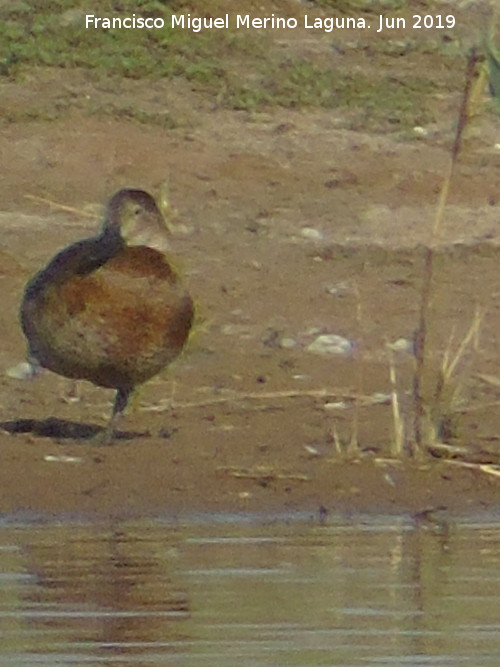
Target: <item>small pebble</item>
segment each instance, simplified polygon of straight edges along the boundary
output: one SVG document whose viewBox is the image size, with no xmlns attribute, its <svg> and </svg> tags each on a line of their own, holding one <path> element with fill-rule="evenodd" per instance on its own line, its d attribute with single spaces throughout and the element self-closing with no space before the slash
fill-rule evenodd
<svg viewBox="0 0 500 667">
<path fill-rule="evenodd" d="M 326 292 L 331 295 L 340 296 L 346 295 L 349 291 L 349 285 L 345 282 L 340 282 L 336 284 L 326 287 Z"/>
<path fill-rule="evenodd" d="M 385 474 L 384 476 L 384 480 L 389 484 L 394 487 L 396 486 L 396 484 L 393 479 L 389 474 Z"/>
<path fill-rule="evenodd" d="M 391 395 L 386 393 L 380 392 L 376 392 L 371 395 L 371 397 L 374 402 L 374 403 L 381 404 L 386 404 L 390 403 L 391 397 Z"/>
<path fill-rule="evenodd" d="M 297 346 L 297 342 L 292 338 L 285 338 L 287 337 L 280 339 L 280 347 L 284 349 L 289 349 L 294 348 Z"/>
<path fill-rule="evenodd" d="M 353 346 L 351 341 L 339 335 L 333 334 L 322 334 L 315 339 L 312 343 L 307 346 L 306 350 L 312 353 L 324 355 L 345 355 L 351 352 Z"/>
<path fill-rule="evenodd" d="M 302 237 L 307 239 L 312 240 L 318 241 L 323 240 L 324 236 L 320 230 L 310 227 L 303 227 L 300 232 Z"/>
<path fill-rule="evenodd" d="M 411 340 L 404 338 L 400 338 L 395 341 L 391 343 L 387 343 L 388 348 L 394 351 L 402 351 L 411 352 L 413 348 L 413 343 Z"/>
<path fill-rule="evenodd" d="M 31 363 L 28 361 L 23 361 L 14 366 L 7 369 L 6 371 L 6 375 L 11 378 L 23 380 L 31 379 L 38 375 L 39 369 L 36 365 Z"/>
<path fill-rule="evenodd" d="M 428 136 L 429 132 L 426 128 L 419 126 L 415 126 L 413 129 L 414 134 L 418 136 Z"/>
</svg>

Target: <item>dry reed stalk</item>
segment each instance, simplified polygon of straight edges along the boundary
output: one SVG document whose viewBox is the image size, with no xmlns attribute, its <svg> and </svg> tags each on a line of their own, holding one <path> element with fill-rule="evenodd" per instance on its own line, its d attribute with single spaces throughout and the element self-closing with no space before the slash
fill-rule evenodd
<svg viewBox="0 0 500 667">
<path fill-rule="evenodd" d="M 360 348 L 358 343 L 358 347 L 356 357 L 356 373 L 357 393 L 354 399 L 354 409 L 351 430 L 351 436 L 347 451 L 348 455 L 358 455 L 360 450 L 359 441 L 359 430 L 361 402 L 360 398 L 363 386 L 363 365 L 360 358 Z M 360 294 L 359 290 L 359 286 L 356 282 L 353 287 L 356 300 L 356 320 L 359 332 L 363 332 L 363 314 Z M 361 341 L 361 334 L 357 339 Z"/>
<path fill-rule="evenodd" d="M 414 445 L 410 453 L 414 456 L 420 455 L 423 451 L 424 441 L 424 421 L 426 410 L 423 382 L 426 364 L 427 340 L 430 301 L 433 282 L 435 247 L 439 240 L 444 212 L 448 198 L 455 166 L 461 149 L 463 133 L 470 116 L 470 102 L 474 80 L 478 75 L 478 65 L 481 59 L 474 47 L 469 54 L 467 65 L 465 85 L 458 117 L 458 121 L 448 167 L 446 172 L 437 206 L 429 245 L 425 249 L 423 278 L 419 310 L 419 320 L 414 339 L 415 370 L 413 378 L 414 426 Z"/>
</svg>

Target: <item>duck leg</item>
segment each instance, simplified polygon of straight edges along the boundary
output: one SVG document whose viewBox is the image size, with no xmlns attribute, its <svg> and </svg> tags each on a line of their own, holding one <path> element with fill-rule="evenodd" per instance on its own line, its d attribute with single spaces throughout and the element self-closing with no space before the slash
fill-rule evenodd
<svg viewBox="0 0 500 667">
<path fill-rule="evenodd" d="M 110 445 L 114 439 L 116 426 L 124 411 L 127 406 L 131 390 L 120 388 L 117 390 L 111 415 L 110 419 L 105 429 L 92 438 L 93 444 Z"/>
</svg>

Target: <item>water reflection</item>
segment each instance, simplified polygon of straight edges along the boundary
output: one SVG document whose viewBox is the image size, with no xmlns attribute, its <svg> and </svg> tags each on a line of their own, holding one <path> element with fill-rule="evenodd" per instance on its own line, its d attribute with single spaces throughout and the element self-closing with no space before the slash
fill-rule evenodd
<svg viewBox="0 0 500 667">
<path fill-rule="evenodd" d="M 330 519 L 322 525 L 312 521 L 222 521 L 179 524 L 156 520 L 126 521 L 108 525 L 57 523 L 40 525 L 4 523 L 0 528 L 0 665 L 168 665 L 224 667 L 351 665 L 497 665 L 500 648 L 499 575 L 500 531 L 494 523 L 449 525 L 425 518 L 418 521 L 370 518 L 353 520 Z"/>
</svg>

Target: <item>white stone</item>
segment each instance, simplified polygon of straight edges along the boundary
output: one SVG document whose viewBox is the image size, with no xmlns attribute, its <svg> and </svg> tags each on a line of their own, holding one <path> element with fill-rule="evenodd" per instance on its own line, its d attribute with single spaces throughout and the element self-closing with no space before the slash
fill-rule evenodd
<svg viewBox="0 0 500 667">
<path fill-rule="evenodd" d="M 281 339 L 280 343 L 280 347 L 284 349 L 289 349 L 293 348 L 297 346 L 297 342 L 292 338 L 288 338 L 286 337 Z"/>
<path fill-rule="evenodd" d="M 394 351 L 402 351 L 411 352 L 413 348 L 413 343 L 411 340 L 404 338 L 400 338 L 395 341 L 391 343 L 387 343 L 388 348 Z"/>
<path fill-rule="evenodd" d="M 324 238 L 323 234 L 320 230 L 310 227 L 303 227 L 301 230 L 301 235 L 302 237 L 310 240 L 319 241 Z"/>
<path fill-rule="evenodd" d="M 39 370 L 37 366 L 33 364 L 28 361 L 23 361 L 14 366 L 7 369 L 6 371 L 6 375 L 11 378 L 23 380 L 32 379 L 38 374 Z"/>
<path fill-rule="evenodd" d="M 333 334 L 322 334 L 316 338 L 313 342 L 308 345 L 307 351 L 312 353 L 324 355 L 347 355 L 352 349 L 352 343 L 347 339 L 339 335 Z"/>
</svg>

